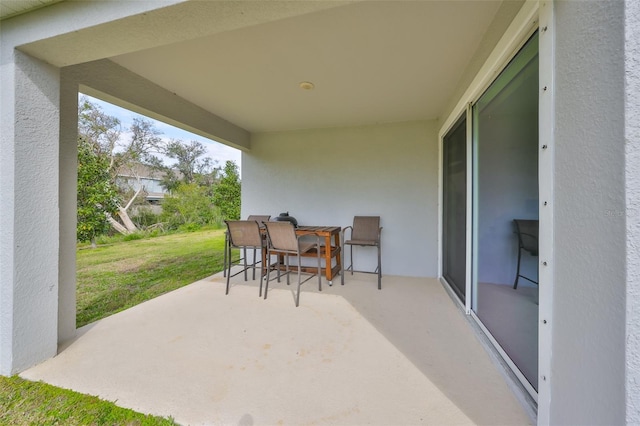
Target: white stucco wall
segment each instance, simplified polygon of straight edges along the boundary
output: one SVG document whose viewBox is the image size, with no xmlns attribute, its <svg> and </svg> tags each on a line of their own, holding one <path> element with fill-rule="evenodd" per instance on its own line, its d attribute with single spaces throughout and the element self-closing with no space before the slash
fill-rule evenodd
<svg viewBox="0 0 640 426">
<path fill-rule="evenodd" d="M 550 382 L 550 424 L 625 424 L 625 335 L 626 257 L 625 250 L 624 63 L 624 2 L 595 2 L 557 1 L 555 5 L 555 102 L 554 137 L 555 141 L 554 176 L 554 257 L 549 260 L 553 266 L 553 321 Z"/>
<path fill-rule="evenodd" d="M 640 424 L 640 258 L 639 254 L 640 248 L 640 1 L 625 2 L 625 89 L 626 97 L 625 101 L 626 191 L 626 225 L 627 237 L 626 246 L 627 276 L 626 343 L 627 341 L 626 364 L 627 409 L 626 418 L 627 424 Z"/>
<path fill-rule="evenodd" d="M 0 106 L 0 201 L 0 305 L 0 374 L 12 374 L 56 354 L 57 346 L 59 218 L 58 201 L 59 74 L 57 69 L 27 55 L 16 52 L 12 62 L 4 61 L 9 55 L 3 55 Z"/>
<path fill-rule="evenodd" d="M 436 121 L 387 124 L 374 126 L 253 134 L 251 151 L 242 153 L 242 217 L 252 214 L 268 214 L 275 216 L 288 210 L 302 225 L 351 225 L 354 215 L 381 215 L 382 233 L 382 274 L 435 277 L 437 273 L 438 163 Z M 375 252 L 364 253 L 359 257 L 354 249 L 356 269 L 371 268 L 375 263 Z"/>
</svg>

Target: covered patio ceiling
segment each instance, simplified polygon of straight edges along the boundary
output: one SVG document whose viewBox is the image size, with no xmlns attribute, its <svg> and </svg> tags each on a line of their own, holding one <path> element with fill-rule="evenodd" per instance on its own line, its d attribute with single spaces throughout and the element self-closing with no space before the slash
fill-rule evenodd
<svg viewBox="0 0 640 426">
<path fill-rule="evenodd" d="M 476 53 L 491 44 L 480 45 L 502 7 L 514 14 L 522 2 L 482 1 L 320 1 L 298 2 L 268 1 L 212 2 L 171 0 L 168 6 L 86 28 L 70 29 L 68 33 L 25 45 L 21 49 L 57 66 L 76 65 L 86 61 L 107 58 L 185 100 L 251 133 L 311 128 L 342 127 L 440 118 L 467 82 L 467 67 L 478 59 Z M 46 8 L 53 13 L 66 7 L 104 7 L 63 1 Z M 313 90 L 300 89 L 300 83 L 309 81 L 316 85 Z"/>
<path fill-rule="evenodd" d="M 136 52 L 112 57 L 113 61 L 203 108 L 251 132 L 277 131 L 304 128 L 336 127 L 437 118 L 450 101 L 467 65 L 472 58 L 500 5 L 497 1 L 363 1 Z M 316 86 L 313 90 L 300 89 L 299 82 L 310 81 Z"/>
</svg>

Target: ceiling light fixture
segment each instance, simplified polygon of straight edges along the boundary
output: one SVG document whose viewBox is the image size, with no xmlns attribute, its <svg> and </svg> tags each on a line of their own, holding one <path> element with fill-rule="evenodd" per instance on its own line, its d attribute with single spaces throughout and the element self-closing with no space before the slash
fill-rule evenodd
<svg viewBox="0 0 640 426">
<path fill-rule="evenodd" d="M 308 81 L 304 81 L 299 84 L 299 87 L 304 90 L 310 90 L 314 89 L 315 85 L 311 82 Z"/>
</svg>

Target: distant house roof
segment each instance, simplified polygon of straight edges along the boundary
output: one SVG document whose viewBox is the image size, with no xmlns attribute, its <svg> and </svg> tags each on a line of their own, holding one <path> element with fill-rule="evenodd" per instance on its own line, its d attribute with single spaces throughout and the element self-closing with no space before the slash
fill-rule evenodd
<svg viewBox="0 0 640 426">
<path fill-rule="evenodd" d="M 163 171 L 152 168 L 143 164 L 137 163 L 123 168 L 118 175 L 118 180 L 120 185 L 129 187 L 137 191 L 142 186 L 144 190 L 146 200 L 152 202 L 162 200 L 169 191 L 161 185 L 162 180 L 165 174 Z M 176 174 L 180 174 L 176 170 Z"/>
</svg>

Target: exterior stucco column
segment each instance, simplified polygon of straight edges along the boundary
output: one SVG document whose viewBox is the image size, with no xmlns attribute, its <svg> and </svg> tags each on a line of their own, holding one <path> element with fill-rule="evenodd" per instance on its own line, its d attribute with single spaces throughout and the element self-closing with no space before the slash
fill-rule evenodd
<svg viewBox="0 0 640 426">
<path fill-rule="evenodd" d="M 7 375 L 20 371 L 55 355 L 57 350 L 58 318 L 59 206 L 58 202 L 59 178 L 59 70 L 19 51 L 3 49 L 1 68 L 0 125 L 0 366 L 0 374 Z"/>
<path fill-rule="evenodd" d="M 640 2 L 628 0 L 625 4 L 625 99 L 626 193 L 626 219 L 627 239 L 626 244 L 627 274 L 626 361 L 626 395 L 627 409 L 626 420 L 627 424 L 640 424 L 640 258 L 639 254 L 640 248 Z"/>
<path fill-rule="evenodd" d="M 625 336 L 627 287 L 626 283 L 625 156 L 625 98 L 624 39 L 625 3 L 618 1 L 555 1 L 554 5 L 555 25 L 555 83 L 550 89 L 554 97 L 555 115 L 553 121 L 554 164 L 553 175 L 554 199 L 550 207 L 554 209 L 553 258 L 547 259 L 541 256 L 541 270 L 549 265 L 553 268 L 552 341 L 550 368 L 547 379 L 550 383 L 550 424 L 625 424 L 625 364 L 626 340 Z"/>
<path fill-rule="evenodd" d="M 61 72 L 60 95 L 59 180 L 60 232 L 59 269 L 58 341 L 62 342 L 75 336 L 76 326 L 76 238 L 77 216 L 77 139 L 78 117 L 78 82 L 62 68 Z"/>
</svg>

